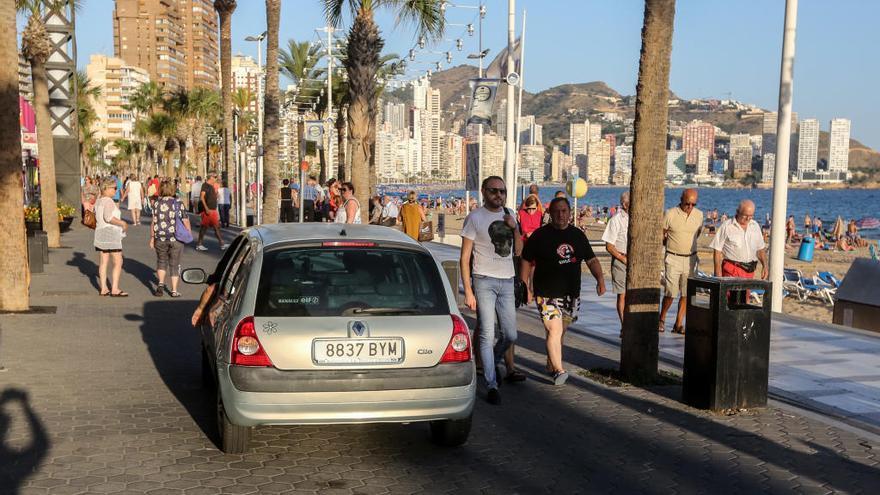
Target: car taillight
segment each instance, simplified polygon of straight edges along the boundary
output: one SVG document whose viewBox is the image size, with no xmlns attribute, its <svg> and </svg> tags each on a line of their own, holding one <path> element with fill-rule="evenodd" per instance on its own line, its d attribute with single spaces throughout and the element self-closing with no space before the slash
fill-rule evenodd
<svg viewBox="0 0 880 495">
<path fill-rule="evenodd" d="M 262 366 L 266 367 L 273 366 L 273 364 L 265 352 L 260 343 L 255 330 L 253 317 L 249 316 L 241 320 L 237 325 L 233 339 L 231 352 L 230 363 L 234 365 L 245 366 Z"/>
<path fill-rule="evenodd" d="M 452 335 L 445 351 L 440 360 L 441 363 L 458 362 L 465 362 L 471 360 L 471 345 L 469 331 L 465 321 L 460 317 L 456 315 L 451 315 L 453 327 Z"/>
</svg>

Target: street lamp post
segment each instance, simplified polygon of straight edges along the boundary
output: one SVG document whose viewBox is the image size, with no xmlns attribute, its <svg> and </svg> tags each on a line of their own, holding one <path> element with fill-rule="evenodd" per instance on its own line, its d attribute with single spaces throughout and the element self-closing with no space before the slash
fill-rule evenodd
<svg viewBox="0 0 880 495">
<path fill-rule="evenodd" d="M 262 63 L 262 42 L 268 34 L 265 30 L 263 33 L 257 36 L 247 36 L 245 40 L 257 43 L 258 83 L 257 121 L 258 139 L 257 145 L 256 168 L 255 203 L 255 224 L 258 225 L 262 223 L 262 214 L 263 200 L 262 196 L 263 178 L 263 113 L 264 109 L 263 92 L 264 79 Z"/>
<path fill-rule="evenodd" d="M 513 191 L 513 194 L 508 194 L 506 204 L 511 210 L 515 209 L 516 197 L 515 189 L 516 185 L 515 155 L 516 151 L 514 144 L 514 138 L 515 98 L 514 87 L 509 80 L 507 85 L 506 130 L 506 137 L 504 178 L 508 188 Z M 515 0 L 508 0 L 507 47 L 507 73 L 502 76 L 507 77 L 515 70 L 514 66 L 515 20 Z"/>
</svg>

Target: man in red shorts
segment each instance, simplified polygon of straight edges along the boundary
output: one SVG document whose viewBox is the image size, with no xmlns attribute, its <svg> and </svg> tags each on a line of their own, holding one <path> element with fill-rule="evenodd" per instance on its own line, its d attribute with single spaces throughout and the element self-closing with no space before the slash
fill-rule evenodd
<svg viewBox="0 0 880 495">
<path fill-rule="evenodd" d="M 218 240 L 219 245 L 221 250 L 226 249 L 220 232 L 217 190 L 217 174 L 211 173 L 203 184 L 200 193 L 200 212 L 201 224 L 196 249 L 200 251 L 207 251 L 207 248 L 202 244 L 205 232 L 209 228 L 213 228 Z"/>
<path fill-rule="evenodd" d="M 768 266 L 766 258 L 765 244 L 761 228 L 753 219 L 755 211 L 755 204 L 749 200 L 743 200 L 739 205 L 734 218 L 724 221 L 720 226 L 710 246 L 714 251 L 714 276 L 753 278 L 759 261 L 762 266 L 761 279 L 766 279 L 768 274 Z"/>
</svg>

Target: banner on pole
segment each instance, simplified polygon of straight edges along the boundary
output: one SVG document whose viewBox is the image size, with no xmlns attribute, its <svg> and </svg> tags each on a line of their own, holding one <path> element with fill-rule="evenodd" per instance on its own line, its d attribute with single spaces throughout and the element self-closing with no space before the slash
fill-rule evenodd
<svg viewBox="0 0 880 495">
<path fill-rule="evenodd" d="M 466 191 L 479 190 L 479 169 L 479 143 L 468 143 L 466 146 Z"/>
<path fill-rule="evenodd" d="M 471 124 L 475 123 L 492 125 L 492 110 L 500 81 L 497 79 L 472 79 L 470 82 L 472 89 L 469 117 L 466 123 Z"/>
<path fill-rule="evenodd" d="M 316 121 L 305 121 L 305 140 L 308 141 L 315 142 L 318 148 L 321 148 L 323 143 L 324 125 L 323 121 L 318 120 Z"/>
</svg>

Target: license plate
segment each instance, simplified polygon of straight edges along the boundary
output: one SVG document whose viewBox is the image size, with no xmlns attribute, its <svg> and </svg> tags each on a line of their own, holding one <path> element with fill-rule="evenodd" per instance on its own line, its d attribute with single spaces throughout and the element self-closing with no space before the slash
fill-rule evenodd
<svg viewBox="0 0 880 495">
<path fill-rule="evenodd" d="M 354 365 L 395 364 L 401 363 L 404 358 L 404 350 L 403 339 L 398 337 L 391 338 L 339 339 L 314 339 L 313 344 L 313 358 L 316 365 L 343 365 L 350 364 Z"/>
</svg>

